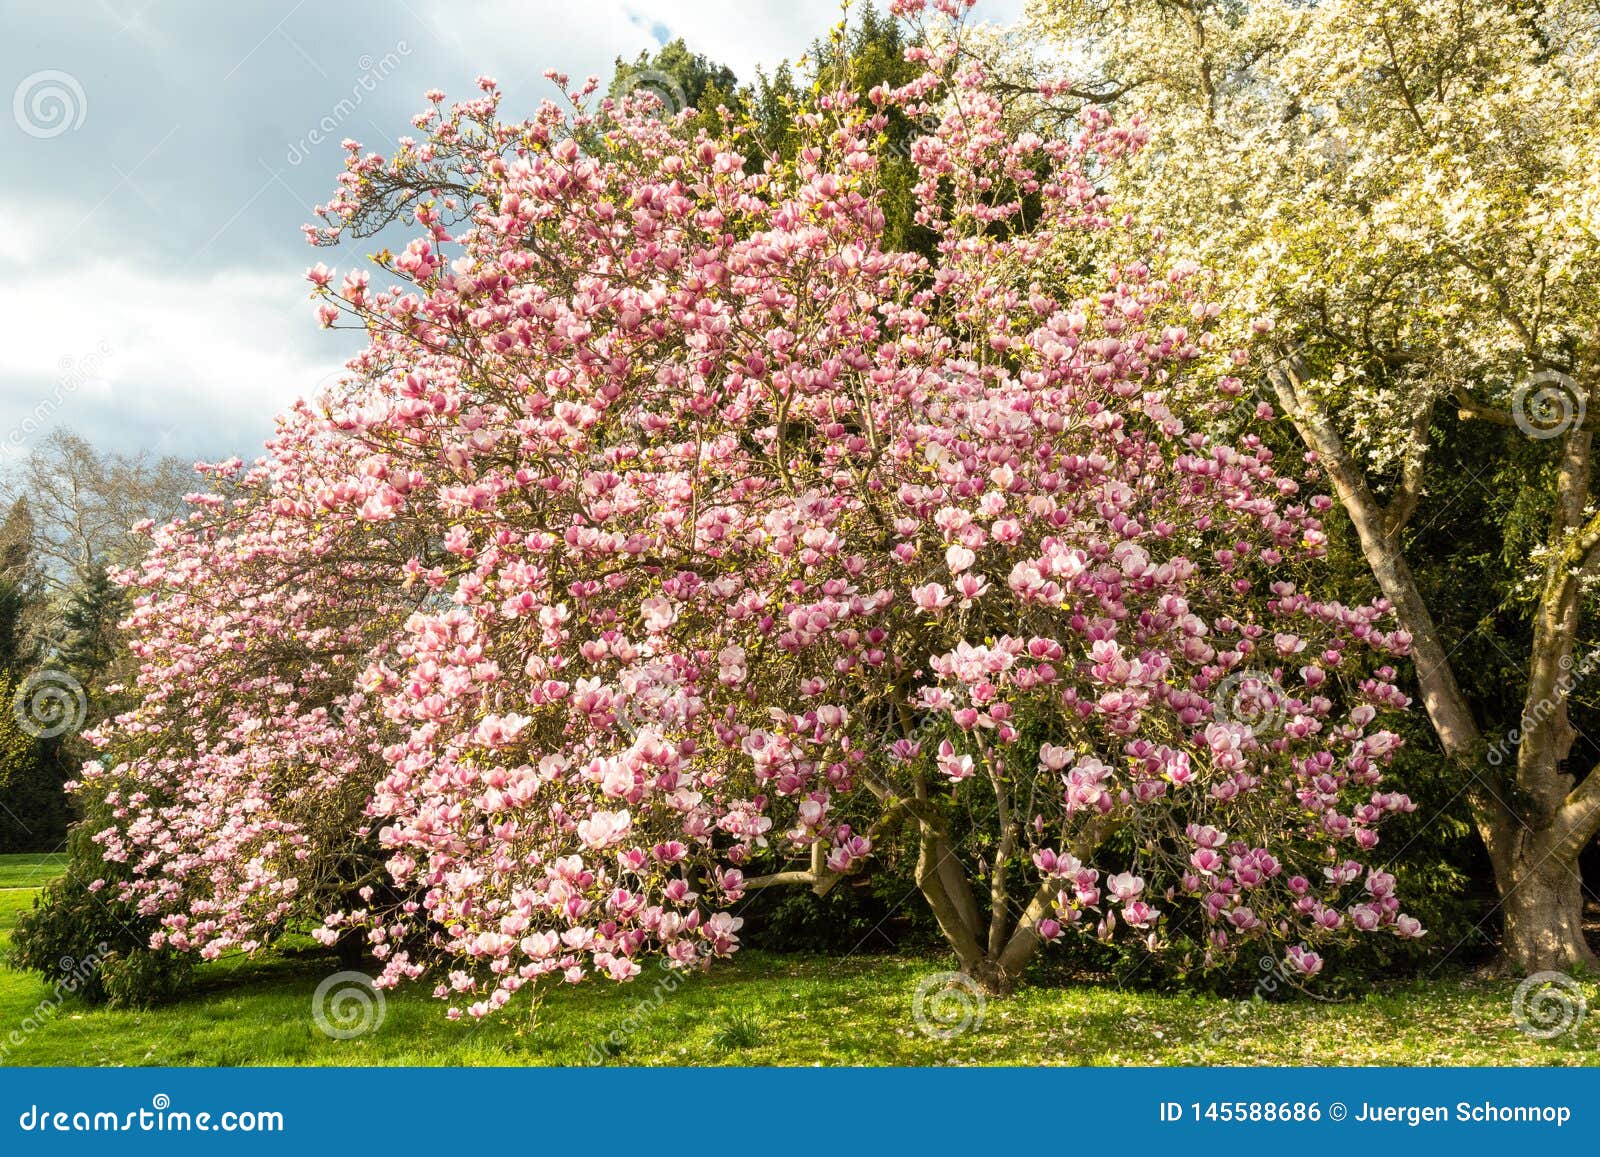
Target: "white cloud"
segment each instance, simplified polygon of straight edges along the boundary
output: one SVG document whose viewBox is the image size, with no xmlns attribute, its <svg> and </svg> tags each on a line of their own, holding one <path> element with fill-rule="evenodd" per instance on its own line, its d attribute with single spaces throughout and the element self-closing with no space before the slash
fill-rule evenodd
<svg viewBox="0 0 1600 1157">
<path fill-rule="evenodd" d="M 480 62 L 485 72 L 491 67 L 536 76 L 546 67 L 558 67 L 577 79 L 592 72 L 606 80 L 615 57 L 631 58 L 657 45 L 655 30 L 664 29 L 668 39 L 682 37 L 691 49 L 732 68 L 741 80 L 752 80 L 757 64 L 770 68 L 783 59 L 795 59 L 840 20 L 840 0 L 594 0 L 577 4 L 559 0 L 430 0 L 417 10 L 439 39 L 465 62 Z M 1010 21 L 1020 14 L 1024 0 L 980 0 L 974 14 L 981 21 Z M 873 0 L 880 10 L 887 10 L 887 0 Z M 503 83 L 512 76 L 497 75 Z"/>
<path fill-rule="evenodd" d="M 645 27 L 664 26 L 673 38 L 681 36 L 692 50 L 731 67 L 741 80 L 752 80 L 757 64 L 770 68 L 784 58 L 793 59 L 805 51 L 814 40 L 825 37 L 829 28 L 839 20 L 840 8 L 838 0 L 797 0 L 765 3 L 701 2 L 690 0 L 636 0 L 623 6 Z"/>
<path fill-rule="evenodd" d="M 270 418 L 299 396 L 317 393 L 341 365 L 344 342 L 318 331 L 303 285 L 290 273 L 223 269 L 204 274 L 160 270 L 125 259 L 100 258 L 74 267 L 25 266 L 0 284 L 0 312 L 21 339 L 0 343 L 0 376 L 9 386 L 0 405 L 0 454 L 10 456 L 53 425 L 75 427 L 109 449 L 155 448 L 177 453 L 249 453 L 270 428 Z"/>
<path fill-rule="evenodd" d="M 539 80 L 547 67 L 565 71 L 576 80 L 592 73 L 608 79 L 615 57 L 635 55 L 655 43 L 649 31 L 651 21 L 637 22 L 619 0 L 593 0 L 581 3 L 555 0 L 412 0 L 411 10 L 420 18 L 436 44 L 446 48 L 470 72 L 491 74 L 504 84 Z"/>
</svg>

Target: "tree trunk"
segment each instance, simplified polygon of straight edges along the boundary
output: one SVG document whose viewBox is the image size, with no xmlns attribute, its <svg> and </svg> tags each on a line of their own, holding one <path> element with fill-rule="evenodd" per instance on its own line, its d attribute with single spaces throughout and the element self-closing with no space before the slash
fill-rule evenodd
<svg viewBox="0 0 1600 1157">
<path fill-rule="evenodd" d="M 916 871 L 916 881 L 946 940 L 957 956 L 960 973 L 973 981 L 986 995 L 1010 996 L 1037 941 L 1029 926 L 1020 927 L 998 952 L 987 948 L 981 918 L 971 887 L 943 831 L 926 818 L 920 820 L 919 856 Z M 1020 950 L 1017 942 L 1024 937 L 1031 942 L 1025 950 Z"/>
<path fill-rule="evenodd" d="M 1599 812 L 1575 786 L 1565 767 L 1578 733 L 1569 720 L 1569 698 L 1574 686 L 1574 652 L 1580 624 L 1580 575 L 1593 563 L 1594 527 L 1584 528 L 1592 477 L 1592 433 L 1573 428 L 1563 440 L 1545 583 L 1535 617 L 1528 690 L 1520 724 L 1515 793 L 1510 802 L 1523 823 L 1505 870 L 1497 873 L 1503 911 L 1502 965 L 1521 973 L 1595 968 L 1598 963 L 1583 934 L 1584 897 L 1578 856 L 1594 835 Z"/>
<path fill-rule="evenodd" d="M 1014 993 L 1019 977 L 1007 971 L 996 961 L 986 957 L 972 970 L 963 969 L 963 973 L 975 982 L 986 995 L 994 997 L 1009 997 Z"/>
<path fill-rule="evenodd" d="M 1501 899 L 1504 931 L 1498 969 L 1519 976 L 1541 971 L 1572 973 L 1600 968 L 1600 963 L 1583 935 L 1584 894 L 1580 878 L 1564 856 L 1541 846 L 1543 841 L 1527 840 L 1528 848 L 1519 855 L 1504 874 Z"/>
<path fill-rule="evenodd" d="M 1493 866 L 1504 926 L 1499 967 L 1518 972 L 1595 966 L 1596 957 L 1582 934 L 1583 893 L 1577 858 L 1600 826 L 1600 769 L 1575 792 L 1572 779 L 1560 770 L 1575 737 L 1566 713 L 1578 618 L 1578 575 L 1587 569 L 1600 542 L 1600 517 L 1584 523 L 1590 485 L 1591 433 L 1572 429 L 1564 442 L 1550 542 L 1553 550 L 1536 619 L 1526 698 L 1512 775 L 1501 769 L 1454 674 L 1447 647 L 1400 548 L 1399 531 L 1415 506 L 1414 492 L 1398 502 L 1401 509 L 1386 511 L 1369 487 L 1362 466 L 1348 452 L 1329 414 L 1300 395 L 1303 366 L 1293 357 L 1288 366 L 1268 373 L 1270 382 L 1306 447 L 1316 451 L 1358 536 L 1362 553 L 1400 623 L 1413 636 L 1412 659 L 1425 709 L 1445 754 L 1468 778 L 1463 791 Z M 1421 474 L 1421 458 L 1406 463 L 1413 491 Z"/>
<path fill-rule="evenodd" d="M 955 952 L 963 973 L 977 978 L 986 954 L 978 939 L 976 904 L 964 880 L 947 869 L 954 857 L 943 832 L 925 817 L 919 817 L 919 853 L 915 873 L 916 882 L 945 938 Z"/>
<path fill-rule="evenodd" d="M 363 971 L 367 962 L 367 941 L 364 933 L 356 931 L 344 931 L 336 941 L 334 947 L 342 971 Z"/>
</svg>

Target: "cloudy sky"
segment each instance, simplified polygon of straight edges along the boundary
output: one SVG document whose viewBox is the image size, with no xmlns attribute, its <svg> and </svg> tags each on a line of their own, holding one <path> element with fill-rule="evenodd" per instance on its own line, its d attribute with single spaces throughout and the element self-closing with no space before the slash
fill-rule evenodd
<svg viewBox="0 0 1600 1157">
<path fill-rule="evenodd" d="M 7 35 L 0 47 L 0 90 L 12 94 L 11 117 L 0 117 L 0 250 L 0 465 L 19 454 L 52 426 L 70 426 L 104 448 L 199 457 L 251 456 L 277 410 L 335 375 L 353 338 L 317 329 L 301 274 L 317 257 L 299 234 L 314 204 L 327 199 L 342 162 L 337 141 L 349 135 L 385 153 L 435 84 L 453 97 L 470 95 L 476 74 L 493 74 L 506 90 L 506 112 L 519 117 L 550 91 L 542 70 L 609 77 L 613 62 L 677 37 L 748 78 L 757 66 L 796 56 L 838 16 L 838 0 L 397 0 L 382 5 L 305 0 L 226 4 L 199 0 L 0 0 Z M 979 17 L 1012 20 L 1023 0 L 982 0 Z M 348 266 L 360 254 L 336 249 L 337 263 Z"/>
</svg>

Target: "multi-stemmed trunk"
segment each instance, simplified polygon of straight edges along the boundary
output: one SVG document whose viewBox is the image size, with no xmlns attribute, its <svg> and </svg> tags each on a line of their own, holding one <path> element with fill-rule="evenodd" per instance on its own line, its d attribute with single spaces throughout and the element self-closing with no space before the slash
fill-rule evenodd
<svg viewBox="0 0 1600 1157">
<path fill-rule="evenodd" d="M 1009 995 L 1040 943 L 1032 928 L 1045 913 L 1036 901 L 1014 925 L 1003 902 L 984 921 L 965 872 L 942 826 L 935 819 L 918 819 L 919 853 L 915 877 L 919 889 L 958 960 L 961 972 L 990 994 Z M 1005 864 L 996 864 L 996 872 L 1004 872 Z"/>
<path fill-rule="evenodd" d="M 1422 700 L 1445 755 L 1466 779 L 1463 792 L 1494 869 L 1502 928 L 1500 968 L 1519 973 L 1589 969 L 1600 965 L 1583 932 L 1584 893 L 1578 857 L 1600 829 L 1600 775 L 1591 774 L 1578 784 L 1565 768 L 1575 735 L 1568 716 L 1568 697 L 1575 683 L 1574 650 L 1579 618 L 1580 577 L 1596 563 L 1600 539 L 1600 517 L 1588 513 L 1593 432 L 1579 423 L 1564 434 L 1547 563 L 1528 662 L 1528 688 L 1520 720 L 1500 734 L 1486 737 L 1458 683 L 1448 652 L 1401 549 L 1400 534 L 1419 502 L 1431 406 L 1420 410 L 1399 492 L 1387 507 L 1379 503 L 1328 415 L 1299 390 L 1303 368 L 1293 357 L 1270 377 L 1280 402 L 1307 446 L 1317 452 L 1357 533 L 1365 560 L 1400 622 L 1413 638 L 1413 659 Z M 1512 416 L 1464 399 L 1464 413 L 1476 418 L 1512 423 Z M 1578 675 L 1592 664 L 1577 663 Z"/>
<path fill-rule="evenodd" d="M 1568 716 L 1568 697 L 1578 677 L 1600 667 L 1600 652 L 1574 663 L 1582 575 L 1600 564 L 1600 516 L 1587 511 L 1591 474 L 1592 430 L 1578 425 L 1564 435 L 1545 577 L 1536 614 L 1523 713 L 1514 726 L 1487 737 L 1456 679 L 1446 647 L 1401 549 L 1400 535 L 1418 505 L 1431 406 L 1418 414 L 1399 492 L 1388 506 L 1379 503 L 1328 414 L 1304 397 L 1297 360 L 1271 375 L 1280 402 L 1307 446 L 1317 452 L 1352 523 L 1371 572 L 1413 641 L 1412 655 L 1422 702 L 1444 753 L 1465 780 L 1461 789 L 1493 866 L 1502 931 L 1499 967 L 1514 973 L 1600 969 L 1583 929 L 1585 895 L 1578 857 L 1600 830 L 1600 773 L 1577 782 L 1565 767 L 1576 735 Z M 1009 993 L 1041 943 L 1034 928 L 1050 911 L 1054 890 L 1044 883 L 1015 919 L 1006 887 L 1016 850 L 1006 787 L 995 784 L 1002 837 L 990 873 L 986 918 L 944 823 L 920 784 L 911 800 L 880 792 L 887 806 L 874 829 L 874 839 L 908 818 L 916 826 L 920 848 L 915 881 L 964 972 L 991 994 Z M 825 867 L 819 845 L 810 868 L 750 881 L 749 888 L 803 882 L 822 894 L 840 878 Z M 1470 416 L 1511 423 L 1512 417 L 1473 402 Z M 1084 854 L 1105 835 L 1089 833 Z"/>
<path fill-rule="evenodd" d="M 942 814 L 930 803 L 925 783 L 917 785 L 913 799 L 886 797 L 886 806 L 870 832 L 874 843 L 880 842 L 890 829 L 909 820 L 919 843 L 915 882 L 958 962 L 960 971 L 991 995 L 1010 995 L 1042 942 L 1034 929 L 1050 912 L 1056 890 L 1054 881 L 1043 881 L 1020 913 L 1014 917 L 1006 888 L 1016 852 L 1015 839 L 1004 836 L 1011 823 L 1004 825 L 996 862 L 989 867 L 990 906 L 986 916 L 980 907 L 968 871 L 958 855 Z M 833 888 L 844 876 L 826 867 L 820 843 L 814 847 L 810 867 L 749 879 L 746 889 L 805 884 L 820 896 Z M 1087 853 L 1089 843 L 1103 840 L 1105 832 L 1096 830 L 1074 846 L 1074 853 Z"/>
</svg>

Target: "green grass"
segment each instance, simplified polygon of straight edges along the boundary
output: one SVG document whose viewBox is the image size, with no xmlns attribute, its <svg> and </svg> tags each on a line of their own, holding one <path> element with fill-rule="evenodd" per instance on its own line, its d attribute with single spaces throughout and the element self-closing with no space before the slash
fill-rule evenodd
<svg viewBox="0 0 1600 1157">
<path fill-rule="evenodd" d="M 196 990 L 180 1004 L 149 1011 L 112 1011 L 59 1000 L 36 978 L 0 969 L 0 1061 L 28 1065 L 437 1065 L 616 1064 L 893 1065 L 987 1064 L 1160 1065 L 1342 1064 L 1523 1065 L 1600 1063 L 1596 1019 L 1548 1042 L 1519 1033 L 1510 1013 L 1513 984 L 1460 978 L 1390 987 L 1350 1003 L 1232 1001 L 1218 997 L 1160 994 L 1089 985 L 1026 989 L 1011 1000 L 989 1000 L 965 1030 L 947 1040 L 924 1034 L 912 1013 L 919 984 L 948 966 L 938 961 L 900 957 L 811 958 L 744 953 L 707 974 L 668 979 L 652 968 L 627 987 L 596 981 L 550 991 L 535 1020 L 517 1006 L 483 1024 L 451 1023 L 423 984 L 386 994 L 386 1015 L 377 1030 L 350 1040 L 329 1039 L 312 1022 L 313 993 L 339 965 L 309 949 L 294 949 L 256 960 L 225 960 L 200 968 Z M 0 891 L 0 930 L 9 930 L 31 894 Z M 952 998 L 927 998 L 939 1010 L 963 1011 Z M 1584 986 L 1591 1006 L 1600 996 L 1593 983 Z"/>
<path fill-rule="evenodd" d="M 714 1026 L 709 1042 L 712 1047 L 726 1053 L 751 1049 L 761 1044 L 762 1034 L 760 1023 L 752 1017 L 736 1014 L 718 1021 Z"/>
<path fill-rule="evenodd" d="M 26 888 L 31 889 L 40 887 L 64 873 L 66 868 L 66 853 L 0 855 L 0 889 Z"/>
</svg>

